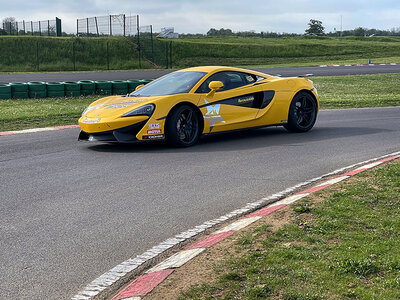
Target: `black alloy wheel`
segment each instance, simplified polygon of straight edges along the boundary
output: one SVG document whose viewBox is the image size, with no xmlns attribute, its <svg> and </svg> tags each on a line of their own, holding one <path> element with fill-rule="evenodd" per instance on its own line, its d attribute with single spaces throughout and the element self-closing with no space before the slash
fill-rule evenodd
<svg viewBox="0 0 400 300">
<path fill-rule="evenodd" d="M 299 92 L 293 99 L 290 105 L 289 112 L 288 123 L 283 126 L 288 130 L 294 132 L 306 132 L 310 130 L 314 125 L 316 121 L 317 113 L 317 105 L 316 101 L 313 96 L 308 93 L 304 92 Z"/>
<path fill-rule="evenodd" d="M 194 108 L 188 105 L 183 105 L 173 110 L 168 118 L 166 126 L 166 138 L 172 145 L 180 147 L 187 147 L 191 146 L 197 142 L 199 138 L 200 134 L 199 117 Z"/>
</svg>

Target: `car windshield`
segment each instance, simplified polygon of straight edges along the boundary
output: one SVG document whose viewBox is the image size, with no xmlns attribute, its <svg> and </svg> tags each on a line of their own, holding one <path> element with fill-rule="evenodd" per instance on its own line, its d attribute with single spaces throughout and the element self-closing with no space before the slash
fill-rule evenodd
<svg viewBox="0 0 400 300">
<path fill-rule="evenodd" d="M 199 80 L 207 74 L 206 72 L 188 71 L 181 72 L 174 72 L 166 75 L 147 84 L 141 88 L 128 95 L 131 97 L 142 97 L 158 96 L 178 94 L 184 93 L 188 93 Z"/>
</svg>

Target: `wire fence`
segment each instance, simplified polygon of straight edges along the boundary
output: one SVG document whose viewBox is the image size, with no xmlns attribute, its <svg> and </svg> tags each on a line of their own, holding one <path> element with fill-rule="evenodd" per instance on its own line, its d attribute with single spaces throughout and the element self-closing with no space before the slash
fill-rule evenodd
<svg viewBox="0 0 400 300">
<path fill-rule="evenodd" d="M 172 42 L 165 38 L 156 38 L 160 33 L 153 33 L 153 25 L 139 26 L 139 15 L 127 16 L 123 14 L 115 15 L 99 16 L 81 19 L 77 19 L 76 28 L 77 37 L 66 40 L 50 39 L 53 41 L 28 39 L 22 41 L 0 40 L 0 69 L 14 68 L 20 71 L 46 71 L 89 70 L 93 67 L 100 69 L 106 69 L 147 68 L 151 67 L 160 68 L 172 68 Z M 3 23 L 3 28 L 7 35 L 55 36 L 61 36 L 61 20 L 56 17 L 56 20 L 11 22 Z M 104 37 L 104 39 L 87 39 L 82 37 Z M 13 50 L 18 42 L 18 49 L 24 49 L 17 53 Z M 120 36 L 120 39 L 107 39 L 108 36 Z"/>
<path fill-rule="evenodd" d="M 3 22 L 3 30 L 9 35 L 25 35 L 48 36 L 61 36 L 61 20 L 57 18 L 55 20 L 35 21 L 30 21 L 8 22 Z"/>
<path fill-rule="evenodd" d="M 120 14 L 118 15 L 98 16 L 80 19 L 77 19 L 77 36 L 93 37 L 106 36 L 134 36 L 138 34 L 139 30 L 139 15 L 129 16 L 124 15 L 126 14 Z"/>
<path fill-rule="evenodd" d="M 147 26 L 139 26 L 139 36 L 133 41 L 138 44 L 138 48 L 142 57 L 153 65 L 153 66 L 167 68 L 172 67 L 172 42 L 168 41 L 164 39 L 160 39 L 156 38 L 157 34 L 154 33 L 152 25 Z"/>
</svg>

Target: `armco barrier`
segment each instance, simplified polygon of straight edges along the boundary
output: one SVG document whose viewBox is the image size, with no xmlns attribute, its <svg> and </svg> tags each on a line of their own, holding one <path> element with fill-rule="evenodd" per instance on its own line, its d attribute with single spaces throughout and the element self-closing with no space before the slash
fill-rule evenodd
<svg viewBox="0 0 400 300">
<path fill-rule="evenodd" d="M 146 84 L 152 81 L 152 79 L 148 79 L 144 80 L 128 80 L 100 81 L 82 80 L 77 82 L 73 81 L 59 82 L 46 82 L 34 81 L 26 83 L 19 82 L 6 84 L 0 84 L 0 100 L 14 99 L 43 98 L 49 97 L 53 98 L 68 97 L 75 97 L 93 95 L 125 95 L 134 91 L 136 87 L 142 84 Z"/>
<path fill-rule="evenodd" d="M 12 97 L 11 86 L 8 84 L 0 84 L 0 99 L 10 99 Z"/>
</svg>

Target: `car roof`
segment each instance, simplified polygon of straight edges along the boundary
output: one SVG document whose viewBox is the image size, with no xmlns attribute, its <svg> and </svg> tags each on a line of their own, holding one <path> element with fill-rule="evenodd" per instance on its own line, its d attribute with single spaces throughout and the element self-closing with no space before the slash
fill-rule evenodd
<svg viewBox="0 0 400 300">
<path fill-rule="evenodd" d="M 270 76 L 272 76 L 267 74 L 251 70 L 238 68 L 221 66 L 200 66 L 198 67 L 193 67 L 180 70 L 177 72 L 190 71 L 205 72 L 209 73 L 213 73 L 223 71 L 232 71 L 243 72 L 261 76 L 263 77 Z"/>
</svg>

